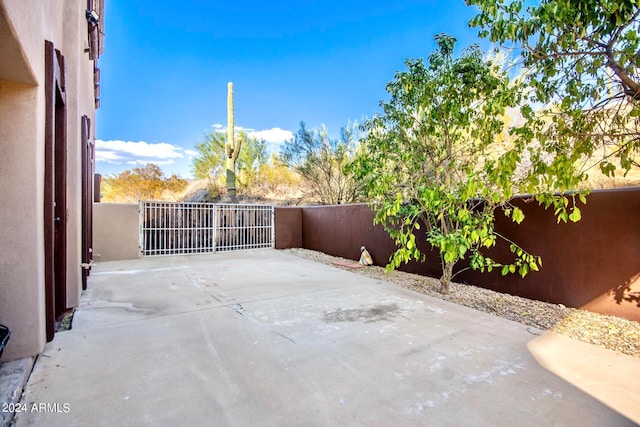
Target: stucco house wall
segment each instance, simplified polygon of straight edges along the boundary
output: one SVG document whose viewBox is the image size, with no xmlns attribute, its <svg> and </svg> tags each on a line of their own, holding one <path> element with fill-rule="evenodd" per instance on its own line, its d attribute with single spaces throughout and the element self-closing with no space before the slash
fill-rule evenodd
<svg viewBox="0 0 640 427">
<path fill-rule="evenodd" d="M 12 335 L 2 357 L 3 361 L 36 355 L 42 351 L 46 340 L 45 326 L 44 275 L 44 215 L 45 113 L 46 99 L 44 86 L 45 76 L 45 41 L 51 41 L 65 59 L 67 153 L 67 219 L 66 302 L 68 307 L 77 306 L 82 288 L 81 277 L 81 125 L 81 116 L 87 116 L 95 123 L 94 64 L 85 50 L 88 45 L 87 0 L 0 0 L 0 154 L 0 275 L 0 322 L 10 328 Z"/>
</svg>

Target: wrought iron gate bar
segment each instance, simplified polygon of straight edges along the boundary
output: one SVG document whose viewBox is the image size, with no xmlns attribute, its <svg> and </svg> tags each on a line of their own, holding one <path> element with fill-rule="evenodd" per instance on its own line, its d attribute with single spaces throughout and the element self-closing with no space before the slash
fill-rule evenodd
<svg viewBox="0 0 640 427">
<path fill-rule="evenodd" d="M 273 247 L 274 243 L 274 206 L 203 203 L 140 201 L 140 251 L 143 256 L 185 254 Z"/>
</svg>

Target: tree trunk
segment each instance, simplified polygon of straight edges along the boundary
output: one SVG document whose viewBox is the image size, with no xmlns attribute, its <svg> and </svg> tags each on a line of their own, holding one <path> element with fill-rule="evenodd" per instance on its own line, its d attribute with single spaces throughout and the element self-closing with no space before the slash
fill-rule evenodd
<svg viewBox="0 0 640 427">
<path fill-rule="evenodd" d="M 449 294 L 449 286 L 451 282 L 453 271 L 454 263 L 443 263 L 443 273 L 440 279 L 441 286 L 440 291 L 443 294 Z"/>
</svg>

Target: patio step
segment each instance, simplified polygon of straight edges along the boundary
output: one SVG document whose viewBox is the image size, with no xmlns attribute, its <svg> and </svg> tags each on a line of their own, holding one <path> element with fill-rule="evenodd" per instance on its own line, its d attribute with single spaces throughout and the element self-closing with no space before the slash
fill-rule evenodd
<svg viewBox="0 0 640 427">
<path fill-rule="evenodd" d="M 6 362 L 0 364 L 0 419 L 3 427 L 9 426 L 15 413 L 5 410 L 13 407 L 20 401 L 23 390 L 33 369 L 35 358 L 31 357 L 18 360 Z"/>
</svg>

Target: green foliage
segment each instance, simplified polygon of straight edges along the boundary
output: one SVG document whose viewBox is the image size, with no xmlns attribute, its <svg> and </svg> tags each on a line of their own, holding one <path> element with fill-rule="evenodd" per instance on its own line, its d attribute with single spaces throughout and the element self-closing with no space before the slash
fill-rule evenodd
<svg viewBox="0 0 640 427">
<path fill-rule="evenodd" d="M 484 0 L 466 0 L 467 4 L 477 6 L 480 12 L 469 24 L 480 29 L 480 35 L 500 44 L 522 49 L 521 58 L 526 71 L 525 82 L 530 90 L 528 96 L 531 104 L 542 107 L 522 109 L 527 123 L 515 132 L 522 141 L 520 148 L 530 150 L 532 168 L 528 179 L 533 187 L 540 176 L 559 191 L 577 189 L 591 167 L 598 166 L 603 174 L 611 177 L 619 166 L 625 172 L 639 165 L 637 159 L 640 149 L 640 3 L 636 0 L 542 0 L 538 5 L 525 7 L 524 1 Z"/>
<path fill-rule="evenodd" d="M 353 128 L 349 126 L 342 129 L 340 140 L 329 139 L 326 127 L 320 131 L 307 129 L 304 122 L 300 122 L 300 128 L 292 140 L 288 141 L 283 145 L 280 157 L 280 161 L 300 174 L 308 186 L 309 190 L 309 196 L 318 200 L 323 204 L 338 204 L 351 203 L 358 200 L 359 194 L 359 187 L 348 168 L 350 162 L 356 154 L 357 144 Z"/>
<path fill-rule="evenodd" d="M 279 193 L 291 193 L 291 190 L 298 187 L 301 179 L 299 175 L 280 160 L 277 155 L 274 154 L 269 162 L 262 164 L 258 172 L 258 186 L 262 189 L 264 193 L 278 194 Z"/>
<path fill-rule="evenodd" d="M 237 178 L 241 188 L 246 189 L 253 187 L 256 183 L 259 171 L 262 166 L 267 163 L 267 156 L 266 141 L 259 139 L 242 137 L 245 141 L 242 150 L 237 158 L 236 163 L 239 171 Z"/>
<path fill-rule="evenodd" d="M 192 170 L 195 176 L 200 179 L 210 178 L 215 180 L 225 173 L 225 163 L 228 159 L 227 155 L 226 136 L 225 132 L 214 131 L 203 136 L 203 140 L 198 143 L 195 148 L 199 155 L 193 159 Z M 241 188 L 246 189 L 254 185 L 258 170 L 267 160 L 266 141 L 255 138 L 249 138 L 243 133 L 239 133 L 238 138 L 244 140 L 243 148 L 239 153 L 235 160 L 238 170 L 238 180 Z"/>
<path fill-rule="evenodd" d="M 514 260 L 502 263 L 487 256 L 482 251 L 495 246 L 497 239 L 505 239 L 494 231 L 494 216 L 497 208 L 504 208 L 504 214 L 519 224 L 524 218 L 523 212 L 508 202 L 515 190 L 511 179 L 520 160 L 518 156 L 508 152 L 498 158 L 489 156 L 498 134 L 503 132 L 505 109 L 519 104 L 522 87 L 516 82 L 511 82 L 499 65 L 486 60 L 476 46 L 470 47 L 456 60 L 453 56 L 456 38 L 443 34 L 436 36 L 437 48 L 426 63 L 421 59 L 406 60 L 407 70 L 397 73 L 387 87 L 391 100 L 381 103 L 384 113 L 366 122 L 363 127 L 367 134 L 361 155 L 355 161 L 353 167 L 367 194 L 378 202 L 375 221 L 384 226 L 398 246 L 387 267 L 392 269 L 411 260 L 425 260 L 425 254 L 421 252 L 416 241 L 421 225 L 426 225 L 426 240 L 439 252 L 442 265 L 442 291 L 447 293 L 450 280 L 461 271 L 454 272 L 454 266 L 463 259 L 469 259 L 470 268 L 486 272 L 500 267 L 504 274 L 518 272 L 523 276 L 539 267 L 541 261 L 512 242 Z"/>
<path fill-rule="evenodd" d="M 188 183 L 187 181 L 174 174 L 167 178 L 157 164 L 149 163 L 143 167 L 135 168 L 132 170 L 126 170 L 117 175 L 104 177 L 102 181 L 102 201 L 107 202 L 111 202 L 134 203 L 140 200 L 174 200 L 186 187 Z"/>
<path fill-rule="evenodd" d="M 224 132 L 214 131 L 204 135 L 203 139 L 194 147 L 199 154 L 193 160 L 192 167 L 192 171 L 195 177 L 201 179 L 217 177 L 221 173 L 225 160 L 225 148 L 226 138 Z"/>
</svg>

